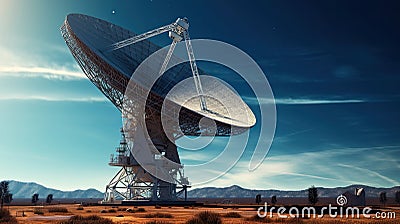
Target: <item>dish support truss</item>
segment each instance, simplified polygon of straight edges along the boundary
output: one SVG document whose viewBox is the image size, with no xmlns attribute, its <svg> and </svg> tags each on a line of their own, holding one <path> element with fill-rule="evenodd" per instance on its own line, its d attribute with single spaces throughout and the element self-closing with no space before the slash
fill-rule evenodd
<svg viewBox="0 0 400 224">
<path fill-rule="evenodd" d="M 172 183 L 160 180 L 149 173 L 136 161 L 129 147 L 125 137 L 125 134 L 121 128 L 121 137 L 120 146 L 116 148 L 117 155 L 111 155 L 109 165 L 114 166 L 121 167 L 118 173 L 114 176 L 106 187 L 105 197 L 104 198 L 103 203 L 116 203 L 121 200 L 128 201 L 168 201 L 187 200 L 187 190 L 189 183 L 187 179 L 183 177 L 183 169 L 178 169 L 174 171 L 174 177 L 180 176 L 179 180 Z"/>
<path fill-rule="evenodd" d="M 189 183 L 186 178 L 182 175 L 182 166 L 172 168 L 170 171 L 176 182 L 171 183 L 160 180 L 151 175 L 135 160 L 135 156 L 128 149 L 128 154 L 121 158 L 124 163 L 120 162 L 118 156 L 118 161 L 113 158 L 109 165 L 121 167 L 120 171 L 118 172 L 106 187 L 105 202 L 109 202 L 117 200 L 177 200 L 181 193 L 185 193 Z M 67 20 L 61 27 L 62 35 L 73 56 L 85 74 L 94 85 L 121 111 L 124 109 L 124 94 L 129 82 L 129 78 L 104 60 L 99 54 L 100 52 L 89 47 L 77 37 L 69 25 Z M 146 107 L 144 123 L 145 122 L 150 139 L 160 153 L 164 153 L 165 158 L 180 164 L 179 156 L 177 152 L 176 145 L 168 139 L 159 122 L 160 118 L 161 105 L 163 104 L 163 98 L 152 92 L 148 96 Z M 203 116 L 192 112 L 185 108 L 181 108 L 179 112 L 179 121 L 180 127 L 186 135 L 197 136 L 203 133 L 198 125 Z M 215 135 L 220 136 L 228 136 L 236 132 L 240 133 L 244 131 L 240 128 L 234 129 L 229 125 L 216 121 L 217 127 Z M 137 92 L 141 88 L 139 85 L 135 88 Z M 144 129 L 142 126 L 142 130 L 136 133 L 142 133 Z M 179 139 L 178 135 L 171 139 Z M 158 161 L 154 161 L 155 166 Z"/>
<path fill-rule="evenodd" d="M 113 160 L 109 165 L 122 167 L 118 173 L 117 173 L 107 186 L 105 195 L 104 202 L 115 202 L 119 200 L 138 200 L 142 199 L 149 200 L 158 200 L 169 201 L 178 200 L 188 187 L 188 180 L 182 177 L 179 182 L 173 183 L 169 183 L 158 179 L 147 173 L 145 169 L 136 162 L 132 154 L 129 150 L 129 156 L 125 155 L 125 159 L 129 158 L 129 163 L 117 163 Z M 124 96 L 125 89 L 128 85 L 129 79 L 107 63 L 80 40 L 72 31 L 66 21 L 61 28 L 61 32 L 73 56 L 83 71 L 93 84 L 121 111 L 123 110 Z M 168 151 L 161 148 L 160 153 L 164 152 L 173 161 L 180 163 L 175 144 L 171 142 L 165 142 L 166 139 L 165 134 L 162 130 L 160 124 L 151 125 L 147 124 L 147 129 L 149 133 L 153 133 L 150 139 L 157 138 L 163 140 L 162 145 L 169 145 Z M 146 122 L 157 121 L 160 117 L 159 112 L 160 108 L 150 106 L 146 108 Z M 149 99 L 155 105 L 162 105 L 162 98 L 154 94 L 150 94 Z M 182 173 L 183 166 L 173 172 Z M 196 118 L 192 118 L 188 117 L 186 119 L 198 120 L 202 117 Z"/>
</svg>

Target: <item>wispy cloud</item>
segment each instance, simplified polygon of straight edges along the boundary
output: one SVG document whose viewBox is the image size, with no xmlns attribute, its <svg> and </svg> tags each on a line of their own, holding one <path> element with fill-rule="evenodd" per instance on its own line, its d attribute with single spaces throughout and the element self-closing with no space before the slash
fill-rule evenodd
<svg viewBox="0 0 400 224">
<path fill-rule="evenodd" d="M 361 168 L 356 166 L 345 164 L 338 164 L 338 166 L 340 166 L 348 168 L 362 172 L 369 175 L 369 176 L 373 177 L 377 177 L 381 179 L 391 183 L 396 186 L 400 184 L 399 182 L 393 179 L 379 173 L 366 168 Z"/>
<path fill-rule="evenodd" d="M 87 77 L 80 71 L 76 69 L 71 69 L 64 67 L 49 68 L 47 67 L 40 67 L 32 66 L 34 67 L 12 66 L 0 66 L 0 75 L 3 76 L 21 77 L 44 78 L 49 79 L 68 80 L 72 80 L 87 79 Z"/>
<path fill-rule="evenodd" d="M 383 153 L 389 157 L 393 157 L 396 153 L 400 146 L 381 146 L 377 147 L 345 148 L 334 148 L 313 152 L 304 152 L 285 155 L 269 156 L 258 169 L 252 172 L 248 172 L 248 161 L 242 160 L 231 170 L 223 176 L 212 182 L 208 183 L 202 186 L 227 186 L 233 183 L 250 188 L 259 188 L 292 189 L 304 189 L 312 184 L 317 186 L 332 187 L 351 184 L 363 184 L 373 186 L 387 186 L 400 185 L 400 182 L 394 178 L 390 174 L 396 171 L 399 160 L 386 161 L 385 165 L 376 161 Z M 198 175 L 204 174 L 208 170 L 198 170 Z M 192 179 L 197 175 L 191 175 Z"/>
<path fill-rule="evenodd" d="M 278 98 L 274 99 L 268 98 L 264 98 L 248 97 L 244 96 L 243 98 L 247 103 L 252 104 L 272 104 L 272 103 L 284 105 L 306 105 L 327 104 L 343 104 L 356 103 L 360 103 L 367 102 L 366 100 L 360 99 L 322 99 L 300 98 Z"/>
<path fill-rule="evenodd" d="M 320 104 L 334 104 L 353 103 L 360 103 L 365 102 L 365 100 L 355 99 L 334 100 L 330 100 L 328 99 L 324 100 L 314 99 L 297 99 L 287 98 L 285 99 L 277 99 L 276 102 L 278 104 Z"/>
<path fill-rule="evenodd" d="M 0 101 L 17 100 L 22 100 L 20 101 L 29 100 L 43 101 L 54 102 L 108 102 L 108 99 L 105 97 L 73 97 L 53 96 L 26 96 L 28 95 L 23 96 L 19 95 L 21 96 L 0 96 Z"/>
</svg>

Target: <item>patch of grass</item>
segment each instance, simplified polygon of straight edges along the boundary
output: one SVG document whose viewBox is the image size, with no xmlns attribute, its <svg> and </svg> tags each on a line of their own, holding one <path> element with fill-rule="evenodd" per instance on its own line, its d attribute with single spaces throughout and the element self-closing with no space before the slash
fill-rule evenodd
<svg viewBox="0 0 400 224">
<path fill-rule="evenodd" d="M 251 216 L 253 217 L 246 218 L 246 221 L 260 222 L 269 223 L 273 222 L 272 219 L 271 219 L 267 217 L 262 218 L 260 217 L 256 214 L 257 215 Z"/>
<path fill-rule="evenodd" d="M 222 220 L 219 214 L 214 212 L 208 211 L 205 211 L 198 213 L 196 216 L 186 222 L 186 224 L 222 224 Z"/>
<path fill-rule="evenodd" d="M 33 213 L 39 215 L 43 215 L 44 213 L 44 211 L 42 209 L 38 208 L 34 208 L 33 211 Z"/>
<path fill-rule="evenodd" d="M 85 216 L 87 217 L 81 216 L 74 216 L 69 219 L 69 220 L 57 222 L 60 224 L 114 224 L 114 222 L 112 220 L 98 216 L 94 215 L 90 215 L 92 216 Z"/>
<path fill-rule="evenodd" d="M 312 224 L 317 224 L 321 223 L 326 224 L 340 224 L 355 223 L 350 220 L 346 220 L 345 222 L 338 220 L 312 220 L 306 223 L 309 224 L 307 223 Z"/>
<path fill-rule="evenodd" d="M 240 218 L 243 216 L 237 212 L 229 212 L 225 214 L 224 213 L 223 217 L 230 218 Z"/>
<path fill-rule="evenodd" d="M 15 224 L 19 223 L 18 222 L 16 218 L 10 215 L 9 211 L 4 209 L 0 210 L 0 223 Z"/>
<path fill-rule="evenodd" d="M 279 218 L 281 219 L 277 218 L 279 219 L 274 220 L 274 222 L 281 223 L 297 224 L 302 224 L 305 222 L 300 218 Z"/>
<path fill-rule="evenodd" d="M 68 209 L 64 207 L 50 207 L 49 209 L 48 207 L 48 212 L 53 213 L 68 213 Z"/>
<path fill-rule="evenodd" d="M 172 224 L 172 223 L 165 221 L 154 220 L 146 222 L 146 224 Z"/>
<path fill-rule="evenodd" d="M 143 208 L 141 207 L 137 209 L 136 208 L 135 212 L 145 212 L 147 211 Z"/>
<path fill-rule="evenodd" d="M 146 218 L 173 218 L 173 216 L 171 214 L 167 213 L 162 213 L 156 212 L 158 213 L 153 213 L 147 214 L 142 217 Z"/>
<path fill-rule="evenodd" d="M 272 219 L 268 217 L 264 217 L 264 218 L 257 216 L 259 215 L 255 215 L 253 216 L 244 220 L 248 221 L 266 223 L 281 223 L 298 224 L 302 224 L 305 222 L 300 218 L 282 218 Z M 322 220 L 317 220 L 320 221 Z M 306 223 L 308 224 L 308 222 Z M 320 223 L 319 221 L 318 223 Z"/>
</svg>

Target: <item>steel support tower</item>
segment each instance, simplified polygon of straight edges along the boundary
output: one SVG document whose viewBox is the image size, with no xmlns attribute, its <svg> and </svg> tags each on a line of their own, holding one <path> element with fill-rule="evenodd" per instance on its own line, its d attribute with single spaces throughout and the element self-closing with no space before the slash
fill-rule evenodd
<svg viewBox="0 0 400 224">
<path fill-rule="evenodd" d="M 103 202 L 106 203 L 117 203 L 121 201 L 168 201 L 187 200 L 187 191 L 188 185 L 187 178 L 185 184 L 179 186 L 175 183 L 170 183 L 160 180 L 149 173 L 137 162 L 132 154 L 125 137 L 125 133 L 121 127 L 121 138 L 119 146 L 116 149 L 116 154 L 111 154 L 109 164 L 110 166 L 121 167 L 115 176 L 114 176 L 106 187 L 105 196 Z"/>
</svg>

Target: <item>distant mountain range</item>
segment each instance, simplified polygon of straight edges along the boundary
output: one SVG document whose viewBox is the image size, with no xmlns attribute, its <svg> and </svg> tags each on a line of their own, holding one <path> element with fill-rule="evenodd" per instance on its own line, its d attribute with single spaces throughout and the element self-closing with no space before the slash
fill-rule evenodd
<svg viewBox="0 0 400 224">
<path fill-rule="evenodd" d="M 193 198 L 252 198 L 259 194 L 260 194 L 264 197 L 268 198 L 274 195 L 278 197 L 308 197 L 308 193 L 306 189 L 305 190 L 293 191 L 269 190 L 254 190 L 246 189 L 236 185 L 231 186 L 223 188 L 210 187 L 195 189 L 188 192 L 188 197 Z M 344 187 L 328 188 L 318 187 L 318 195 L 321 197 L 336 197 L 341 194 L 347 191 L 351 192 L 355 192 L 355 188 L 364 188 L 367 197 L 377 197 L 380 192 L 386 191 L 387 197 L 395 197 L 395 192 L 400 190 L 400 186 L 389 188 L 379 188 L 371 187 L 363 185 L 349 185 L 351 186 Z"/>
<path fill-rule="evenodd" d="M 266 198 L 276 195 L 278 197 L 308 197 L 307 190 L 292 191 L 270 190 L 258 190 L 246 189 L 236 185 L 223 188 L 210 187 L 194 189 L 188 192 L 188 197 L 193 198 L 252 198 L 259 194 Z M 68 198 L 103 198 L 103 193 L 95 189 L 68 191 L 62 191 L 45 187 L 36 183 L 29 183 L 10 180 L 9 183 L 9 191 L 13 194 L 13 198 L 31 198 L 33 194 L 38 193 L 42 199 L 49 194 L 53 194 L 53 198 L 57 198 L 61 199 Z M 389 188 L 378 188 L 361 185 L 349 185 L 351 186 L 344 187 L 328 188 L 318 187 L 318 193 L 320 197 L 335 197 L 347 191 L 354 192 L 355 188 L 359 188 L 361 187 L 365 189 L 366 197 L 377 197 L 379 193 L 384 191 L 387 193 L 387 197 L 394 197 L 396 191 L 400 191 L 400 186 Z"/>
<path fill-rule="evenodd" d="M 96 189 L 79 190 L 71 191 L 64 191 L 48 188 L 36 183 L 28 183 L 10 180 L 9 183 L 9 191 L 13 194 L 13 198 L 31 198 L 33 194 L 38 193 L 40 198 L 45 198 L 49 194 L 53 194 L 53 198 L 57 199 L 72 198 L 103 198 L 104 194 Z"/>
</svg>

